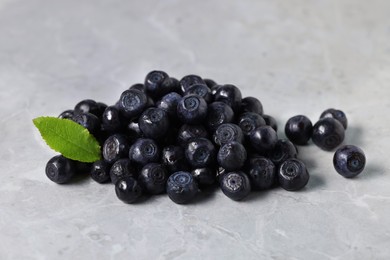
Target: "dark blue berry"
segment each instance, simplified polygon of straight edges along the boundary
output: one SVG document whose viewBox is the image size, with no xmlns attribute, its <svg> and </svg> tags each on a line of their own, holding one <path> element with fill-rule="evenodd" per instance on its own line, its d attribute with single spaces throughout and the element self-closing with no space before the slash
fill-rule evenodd
<svg viewBox="0 0 390 260">
<path fill-rule="evenodd" d="M 193 95 L 184 96 L 180 101 L 177 107 L 177 114 L 179 119 L 183 122 L 189 124 L 198 124 L 203 122 L 207 115 L 207 104 L 205 100 L 201 97 L 193 94 Z"/>
<path fill-rule="evenodd" d="M 211 131 L 215 131 L 221 124 L 233 122 L 234 118 L 234 113 L 230 106 L 222 102 L 212 102 L 208 107 L 208 114 L 206 119 L 206 123 L 209 130 Z"/>
<path fill-rule="evenodd" d="M 214 145 L 208 139 L 204 138 L 194 138 L 188 143 L 185 151 L 185 155 L 189 164 L 193 167 L 196 168 L 202 168 L 214 165 L 216 156 L 216 153 Z"/>
<path fill-rule="evenodd" d="M 184 95 L 189 95 L 193 94 L 197 95 L 201 97 L 208 103 L 212 102 L 213 98 L 211 92 L 211 91 L 207 85 L 205 84 L 196 84 L 198 85 L 193 85 L 188 88 L 185 92 Z"/>
<path fill-rule="evenodd" d="M 334 149 L 342 143 L 344 139 L 345 134 L 345 130 L 342 124 L 337 120 L 333 118 L 322 118 L 315 124 L 313 128 L 312 139 L 313 143 L 325 151 L 329 151 Z"/>
<path fill-rule="evenodd" d="M 345 145 L 339 148 L 338 148 L 334 155 L 333 160 L 333 164 L 337 172 L 341 175 L 347 178 L 351 178 L 356 176 L 362 172 L 365 168 L 366 160 L 364 152 L 360 148 L 353 145 Z"/>
<path fill-rule="evenodd" d="M 182 93 L 179 81 L 176 78 L 168 77 L 162 83 L 160 87 L 160 96 L 163 96 L 169 93 L 174 92 L 179 94 L 183 94 Z"/>
<path fill-rule="evenodd" d="M 265 121 L 266 123 L 266 125 L 271 126 L 277 133 L 278 128 L 276 120 L 271 116 L 269 115 L 263 114 L 262 117 Z"/>
<path fill-rule="evenodd" d="M 264 114 L 263 113 L 263 107 L 261 103 L 257 98 L 253 97 L 245 97 L 247 98 L 243 98 L 241 104 L 241 113 L 250 112 L 256 113 L 260 115 Z"/>
<path fill-rule="evenodd" d="M 137 180 L 132 177 L 128 176 L 126 176 L 118 181 L 115 185 L 115 191 L 118 198 L 122 201 L 130 204 L 136 202 L 142 195 L 142 189 Z"/>
<path fill-rule="evenodd" d="M 249 137 L 252 132 L 258 127 L 262 126 L 266 126 L 266 122 L 265 121 L 258 113 L 250 112 L 246 112 L 242 114 L 241 114 L 238 119 L 238 123 L 237 123 L 242 130 L 242 131 L 244 135 L 245 136 Z"/>
<path fill-rule="evenodd" d="M 81 113 L 75 113 L 72 119 L 75 122 L 79 124 L 88 130 L 91 134 L 96 135 L 98 134 L 101 128 L 100 127 L 100 121 L 98 117 L 93 114 L 89 113 L 83 113 L 79 112 Z"/>
<path fill-rule="evenodd" d="M 213 86 L 217 85 L 217 84 L 214 80 L 210 79 L 204 79 L 204 81 L 209 88 L 211 89 Z"/>
<path fill-rule="evenodd" d="M 252 146 L 258 153 L 263 154 L 264 154 L 273 149 L 275 145 L 278 140 L 278 138 L 277 134 L 274 129 L 269 126 L 260 126 L 251 132 L 249 136 L 250 142 Z"/>
<path fill-rule="evenodd" d="M 191 172 L 192 175 L 197 182 L 200 188 L 204 188 L 211 185 L 215 183 L 216 179 L 216 170 L 213 168 L 209 168 L 201 168 L 193 169 Z"/>
<path fill-rule="evenodd" d="M 147 94 L 153 97 L 159 97 L 163 95 L 165 94 L 161 92 L 161 86 L 165 79 L 169 78 L 168 74 L 162 71 L 152 71 L 147 74 L 144 84 L 145 88 Z"/>
<path fill-rule="evenodd" d="M 140 138 L 142 135 L 142 133 L 140 129 L 138 121 L 130 121 L 127 125 L 125 130 L 127 135 L 131 140 Z"/>
<path fill-rule="evenodd" d="M 279 139 L 276 143 L 273 149 L 269 152 L 268 156 L 276 166 L 278 166 L 282 163 L 288 159 L 297 157 L 297 150 L 293 143 L 290 141 L 286 139 Z"/>
<path fill-rule="evenodd" d="M 175 92 L 170 92 L 162 97 L 159 101 L 156 102 L 156 107 L 157 107 L 166 111 L 170 117 L 170 118 L 175 119 L 177 118 L 177 106 L 180 101 L 182 98 L 183 97 L 179 94 Z"/>
<path fill-rule="evenodd" d="M 136 83 L 138 84 L 135 84 L 129 87 L 129 90 L 137 90 L 143 92 L 145 92 L 145 88 L 144 84 L 140 83 Z"/>
<path fill-rule="evenodd" d="M 105 110 L 102 116 L 102 128 L 105 130 L 112 132 L 119 131 L 122 127 L 123 122 L 124 120 L 122 117 L 118 108 L 114 106 L 108 106 Z"/>
<path fill-rule="evenodd" d="M 170 199 L 174 202 L 178 204 L 184 204 L 189 202 L 195 197 L 198 192 L 198 187 L 197 183 L 189 172 L 180 171 L 172 174 L 168 179 L 166 189 L 168 195 Z"/>
<path fill-rule="evenodd" d="M 213 136 L 213 139 L 216 144 L 220 146 L 229 142 L 234 141 L 242 143 L 244 140 L 244 136 L 240 127 L 237 125 L 229 123 L 225 123 L 220 125 L 215 132 Z"/>
<path fill-rule="evenodd" d="M 275 166 L 271 160 L 265 157 L 255 157 L 250 159 L 246 168 L 246 171 L 251 182 L 251 186 L 253 190 L 263 190 L 271 188 L 275 181 L 276 175 L 275 170 Z"/>
<path fill-rule="evenodd" d="M 136 117 L 140 115 L 146 107 L 150 105 L 150 102 L 144 92 L 142 92 L 138 90 L 133 89 L 131 90 L 127 90 L 122 93 L 120 99 L 118 103 L 118 106 L 122 113 L 125 117 L 130 118 Z"/>
<path fill-rule="evenodd" d="M 310 139 L 312 134 L 313 128 L 312 124 L 310 120 L 310 119 L 303 115 L 299 115 L 292 117 L 286 122 L 285 129 L 285 133 L 288 139 L 295 144 L 300 145 L 305 145 Z"/>
<path fill-rule="evenodd" d="M 199 76 L 195 75 L 186 75 L 188 76 L 184 76 L 180 81 L 180 84 L 182 92 L 183 93 L 184 93 L 188 90 L 187 89 L 194 85 L 204 85 L 206 84 L 204 80 Z"/>
<path fill-rule="evenodd" d="M 206 138 L 208 137 L 208 133 L 206 129 L 201 125 L 193 125 L 183 124 L 180 129 L 179 129 L 177 138 L 177 142 L 180 146 L 185 147 L 187 146 L 188 142 L 194 138 L 198 138 L 203 137 L 201 138 Z"/>
<path fill-rule="evenodd" d="M 58 184 L 63 184 L 69 182 L 71 179 L 75 174 L 75 165 L 74 161 L 66 158 L 61 155 L 57 155 L 52 158 L 47 162 L 45 170 L 47 177 L 52 181 Z"/>
<path fill-rule="evenodd" d="M 139 183 L 147 193 L 152 194 L 159 194 L 164 193 L 166 189 L 166 185 L 168 178 L 168 173 L 166 169 L 162 164 L 154 163 L 150 163 L 145 165 L 142 169 L 140 174 L 138 178 Z"/>
<path fill-rule="evenodd" d="M 112 183 L 114 184 L 119 180 L 124 177 L 129 176 L 136 178 L 137 178 L 138 174 L 137 173 L 137 168 L 132 162 L 130 159 L 119 159 L 111 166 L 110 171 L 110 178 Z"/>
<path fill-rule="evenodd" d="M 157 144 L 154 140 L 145 138 L 140 138 L 135 141 L 135 142 L 130 148 L 129 154 L 129 158 L 133 161 L 141 165 L 145 165 L 152 162 L 158 162 L 160 158 L 160 150 Z"/>
<path fill-rule="evenodd" d="M 229 105 L 235 112 L 239 112 L 241 107 L 242 97 L 241 91 L 236 86 L 229 84 L 228 84 L 221 86 L 216 92 L 214 98 L 215 101 L 220 101 L 225 103 Z"/>
<path fill-rule="evenodd" d="M 326 110 L 320 115 L 320 119 L 325 118 L 333 118 L 339 121 L 343 126 L 346 131 L 348 125 L 348 121 L 346 116 L 344 112 L 343 111 L 331 108 Z"/>
<path fill-rule="evenodd" d="M 302 189 L 308 183 L 309 179 L 309 174 L 304 163 L 298 159 L 293 158 L 285 160 L 280 166 L 278 173 L 278 178 L 280 186 L 284 189 L 290 191 L 294 191 Z"/>
<path fill-rule="evenodd" d="M 74 110 L 67 110 L 63 112 L 58 116 L 58 118 L 63 119 L 68 119 L 72 120 L 72 119 L 74 115 Z"/>
<path fill-rule="evenodd" d="M 241 143 L 234 141 L 232 141 L 221 146 L 218 152 L 217 158 L 219 165 L 227 170 L 227 171 L 231 171 L 240 170 L 243 166 L 247 158 L 247 153 L 245 148 Z"/>
<path fill-rule="evenodd" d="M 109 181 L 110 179 L 110 174 L 111 164 L 110 164 L 103 160 L 100 160 L 93 163 L 90 170 L 90 175 L 93 180 L 99 183 L 104 183 Z"/>
<path fill-rule="evenodd" d="M 89 99 L 88 99 L 80 101 L 78 104 L 77 103 L 74 109 L 75 113 L 90 113 L 98 117 L 100 117 L 101 116 L 99 106 L 97 102 L 93 100 Z"/>
<path fill-rule="evenodd" d="M 122 158 L 126 158 L 128 156 L 130 145 L 129 141 L 126 136 L 120 134 L 116 134 L 107 138 L 105 142 L 104 143 L 102 150 L 103 157 L 107 162 L 112 164 L 113 163 L 118 160 Z"/>
<path fill-rule="evenodd" d="M 185 153 L 183 148 L 179 146 L 169 145 L 162 150 L 162 162 L 166 167 L 168 169 L 169 173 L 172 173 L 178 171 L 185 171 L 189 169 L 189 166 L 185 157 Z"/>
<path fill-rule="evenodd" d="M 108 106 L 107 104 L 101 102 L 97 102 L 98 108 L 98 115 L 97 115 L 100 120 L 105 110 Z"/>
<path fill-rule="evenodd" d="M 166 111 L 162 109 L 153 107 L 145 110 L 141 115 L 138 121 L 139 127 L 144 136 L 150 138 L 158 138 L 166 135 L 170 127 L 170 125 L 168 115 Z"/>
<path fill-rule="evenodd" d="M 251 190 L 251 186 L 250 181 L 247 175 L 240 171 L 236 171 L 238 172 L 229 172 L 222 175 L 222 178 L 220 184 L 221 189 L 224 194 L 231 199 L 237 201 L 241 200 L 247 196 L 249 194 Z"/>
<path fill-rule="evenodd" d="M 219 88 L 223 86 L 221 85 L 215 84 L 217 85 L 215 85 L 211 87 L 210 88 L 212 96 L 215 98 L 215 96 Z"/>
</svg>

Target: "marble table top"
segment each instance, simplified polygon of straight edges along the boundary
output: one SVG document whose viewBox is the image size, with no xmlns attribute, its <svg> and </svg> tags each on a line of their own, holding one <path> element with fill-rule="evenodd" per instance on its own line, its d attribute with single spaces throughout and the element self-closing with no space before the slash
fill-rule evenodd
<svg viewBox="0 0 390 260">
<path fill-rule="evenodd" d="M 390 37 L 389 0 L 272 1 L 180 1 L 176 0 L 156 1 L 88 0 L 84 1 L 0 0 L 0 168 L 2 177 L 0 184 L 0 259 L 291 259 L 390 259 L 390 184 L 388 155 L 390 147 Z M 288 192 L 279 188 L 268 191 L 253 193 L 242 202 L 235 202 L 224 196 L 220 190 L 205 192 L 195 203 L 183 206 L 172 203 L 165 195 L 153 197 L 141 203 L 128 206 L 117 199 L 112 184 L 100 185 L 88 179 L 65 185 L 56 185 L 45 177 L 44 166 L 54 154 L 41 139 L 31 120 L 40 115 L 55 116 L 83 99 L 90 98 L 110 104 L 115 103 L 122 91 L 132 84 L 142 82 L 146 74 L 153 69 L 161 69 L 178 78 L 190 73 L 239 86 L 245 96 L 256 96 L 262 101 L 266 113 L 274 116 L 280 125 L 279 136 L 283 137 L 284 122 L 293 115 L 305 114 L 315 122 L 322 111 L 330 107 L 340 108 L 348 115 L 349 123 L 345 143 L 358 145 L 365 151 L 367 158 L 366 170 L 355 179 L 344 179 L 336 173 L 332 164 L 333 153 L 323 151 L 313 145 L 299 148 L 299 157 L 307 164 L 311 177 L 307 186 L 299 192 Z"/>
</svg>

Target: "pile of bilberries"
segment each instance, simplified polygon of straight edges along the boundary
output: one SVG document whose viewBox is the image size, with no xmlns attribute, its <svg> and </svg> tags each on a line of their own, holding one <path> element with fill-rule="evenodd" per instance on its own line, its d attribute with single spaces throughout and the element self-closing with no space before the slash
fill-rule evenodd
<svg viewBox="0 0 390 260">
<path fill-rule="evenodd" d="M 195 75 L 187 75 L 179 81 L 162 71 L 152 71 L 146 76 L 144 84 L 135 84 L 121 94 L 119 101 L 111 107 L 91 100 L 84 100 L 78 103 L 74 109 L 63 112 L 59 117 L 73 120 L 88 129 L 101 144 L 103 159 L 92 164 L 79 163 L 57 155 L 47 163 L 46 174 L 55 183 L 67 183 L 80 168 L 87 169 L 92 179 L 99 183 L 113 182 L 117 197 L 127 203 L 133 203 L 144 194 L 160 194 L 166 192 L 172 201 L 181 204 L 190 202 L 202 189 L 218 184 L 225 195 L 234 200 L 242 200 L 253 190 L 265 190 L 278 185 L 289 191 L 299 190 L 308 183 L 309 174 L 304 163 L 296 158 L 298 151 L 295 145 L 304 145 L 311 139 L 316 145 L 325 150 L 332 150 L 341 144 L 347 124 L 345 114 L 339 110 L 329 109 L 322 114 L 320 119 L 314 126 L 306 116 L 294 116 L 286 123 L 285 132 L 288 139 L 278 139 L 276 122 L 274 118 L 263 113 L 263 107 L 260 101 L 254 97 L 243 98 L 239 89 L 232 84 L 220 85 L 209 79 L 204 79 Z M 363 152 L 357 147 L 346 146 L 336 152 L 334 162 L 338 173 L 350 178 L 364 169 L 365 159 Z"/>
</svg>

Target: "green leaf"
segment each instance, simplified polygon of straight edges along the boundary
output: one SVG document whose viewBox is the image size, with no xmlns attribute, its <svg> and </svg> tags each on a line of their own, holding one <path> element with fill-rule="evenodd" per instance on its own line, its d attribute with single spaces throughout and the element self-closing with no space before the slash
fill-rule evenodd
<svg viewBox="0 0 390 260">
<path fill-rule="evenodd" d="M 99 160 L 101 156 L 100 146 L 94 136 L 90 134 L 88 130 L 82 126 L 68 119 L 61 119 L 54 117 L 40 117 L 33 119 L 33 122 L 40 132 L 42 137 L 49 146 L 54 150 L 62 154 L 64 157 L 82 162 L 93 162 Z"/>
</svg>

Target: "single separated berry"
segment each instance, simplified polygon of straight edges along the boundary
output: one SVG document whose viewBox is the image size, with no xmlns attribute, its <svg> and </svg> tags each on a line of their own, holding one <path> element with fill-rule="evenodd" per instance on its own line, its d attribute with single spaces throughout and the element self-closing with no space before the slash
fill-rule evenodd
<svg viewBox="0 0 390 260">
<path fill-rule="evenodd" d="M 93 163 L 90 170 L 90 175 L 93 180 L 99 183 L 104 183 L 109 181 L 110 179 L 110 172 L 111 164 L 108 163 L 104 160 L 100 160 Z"/>
<path fill-rule="evenodd" d="M 244 135 L 245 136 L 249 138 L 250 134 L 258 127 L 262 126 L 266 126 L 266 122 L 265 121 L 258 113 L 250 112 L 245 112 L 240 115 L 238 119 L 238 123 L 237 123 L 242 130 L 242 131 Z"/>
<path fill-rule="evenodd" d="M 185 91 L 184 96 L 194 94 L 199 96 L 203 98 L 207 103 L 211 103 L 213 99 L 210 88 L 205 84 L 197 84 L 191 86 Z"/>
<path fill-rule="evenodd" d="M 145 165 L 152 162 L 158 162 L 160 155 L 160 150 L 157 144 L 154 140 L 145 138 L 140 138 L 135 141 L 135 142 L 130 148 L 129 154 L 129 158 L 133 161 L 141 165 Z"/>
<path fill-rule="evenodd" d="M 186 160 L 185 155 L 184 149 L 180 146 L 169 145 L 169 146 L 163 148 L 162 153 L 162 162 L 168 170 L 170 174 L 171 173 L 179 171 L 185 171 L 189 169 L 189 165 Z"/>
<path fill-rule="evenodd" d="M 209 167 L 205 168 L 197 168 L 192 170 L 191 173 L 194 178 L 197 182 L 200 188 L 204 188 L 211 185 L 215 183 L 216 179 L 216 172 L 215 168 Z"/>
<path fill-rule="evenodd" d="M 183 94 L 184 93 L 192 86 L 195 85 L 204 85 L 206 84 L 204 80 L 199 76 L 195 75 L 185 75 L 180 81 L 180 86 Z"/>
<path fill-rule="evenodd" d="M 170 117 L 170 118 L 175 119 L 177 118 L 177 106 L 180 101 L 182 98 L 183 97 L 179 94 L 175 92 L 170 92 L 162 97 L 159 101 L 156 102 L 156 107 L 162 109 L 166 111 Z"/>
<path fill-rule="evenodd" d="M 339 121 L 343 126 L 346 131 L 348 125 L 348 121 L 346 116 L 344 112 L 343 111 L 331 108 L 326 110 L 320 115 L 320 119 L 325 118 L 333 118 Z"/>
<path fill-rule="evenodd" d="M 127 176 L 130 176 L 134 178 L 137 178 L 138 174 L 137 173 L 137 169 L 130 159 L 119 159 L 111 166 L 110 171 L 110 178 L 112 183 L 114 184 L 119 180 Z"/>
<path fill-rule="evenodd" d="M 116 134 L 107 138 L 103 145 L 102 151 L 103 157 L 107 162 L 111 164 L 118 160 L 122 158 L 126 158 L 128 156 L 129 152 L 130 145 L 129 141 L 125 135 L 117 134 Z"/>
<path fill-rule="evenodd" d="M 222 102 L 212 102 L 208 107 L 208 114 L 206 119 L 206 123 L 209 130 L 211 131 L 215 131 L 221 124 L 233 122 L 234 118 L 234 113 L 230 106 Z"/>
<path fill-rule="evenodd" d="M 159 194 L 164 193 L 166 189 L 166 185 L 168 178 L 168 173 L 166 169 L 162 164 L 154 163 L 150 163 L 145 165 L 142 169 L 140 174 L 138 178 L 139 183 L 147 193 L 152 194 Z"/>
<path fill-rule="evenodd" d="M 251 186 L 250 181 L 248 177 L 244 172 L 239 171 L 237 172 L 230 172 L 223 174 L 221 179 L 220 186 L 223 193 L 228 197 L 233 200 L 237 201 L 241 200 L 247 196 L 250 192 L 251 190 Z"/>
<path fill-rule="evenodd" d="M 334 149 L 342 143 L 344 139 L 345 134 L 345 130 L 342 124 L 337 120 L 333 118 L 323 118 L 318 121 L 313 127 L 312 140 L 317 146 L 326 151 L 329 151 Z"/>
<path fill-rule="evenodd" d="M 276 165 L 274 166 L 278 166 L 288 159 L 297 157 L 297 150 L 293 143 L 290 141 L 286 139 L 279 139 L 276 143 L 273 149 L 268 153 L 268 158 Z"/>
<path fill-rule="evenodd" d="M 88 99 L 80 101 L 78 104 L 77 103 L 74 109 L 75 113 L 90 113 L 94 115 L 99 118 L 101 115 L 101 111 L 97 102 L 93 100 L 89 99 Z"/>
<path fill-rule="evenodd" d="M 241 129 L 238 125 L 230 123 L 224 123 L 219 126 L 215 132 L 213 136 L 214 143 L 220 146 L 229 142 L 234 141 L 238 142 L 243 143 L 244 139 L 244 136 Z"/>
<path fill-rule="evenodd" d="M 276 175 L 275 166 L 271 160 L 265 157 L 255 157 L 250 159 L 246 168 L 246 171 L 251 182 L 251 186 L 253 190 L 263 190 L 271 188 L 275 181 Z"/>
<path fill-rule="evenodd" d="M 285 129 L 285 133 L 289 140 L 295 144 L 300 145 L 305 145 L 310 139 L 312 134 L 313 128 L 312 124 L 310 120 L 310 119 L 303 115 L 299 115 L 292 117 L 286 122 Z"/>
<path fill-rule="evenodd" d="M 58 184 L 63 184 L 69 182 L 71 179 L 75 174 L 75 162 L 72 160 L 66 158 L 61 155 L 57 155 L 52 158 L 47 162 L 45 170 L 47 177 L 52 181 Z"/>
<path fill-rule="evenodd" d="M 264 114 L 263 113 L 263 107 L 261 103 L 257 98 L 253 97 L 247 97 L 242 99 L 241 107 L 240 111 L 242 112 L 240 113 L 251 112 L 256 113 L 260 115 Z"/>
<path fill-rule="evenodd" d="M 177 115 L 180 120 L 181 121 L 188 124 L 198 124 L 203 122 L 207 115 L 207 104 L 205 100 L 201 97 L 197 95 L 191 94 L 193 95 L 184 96 L 180 101 L 178 104 L 177 109 Z"/>
<path fill-rule="evenodd" d="M 249 136 L 250 142 L 252 146 L 258 153 L 263 154 L 264 154 L 272 150 L 278 140 L 278 138 L 277 134 L 273 128 L 269 126 L 260 126 L 251 132 Z"/>
<path fill-rule="evenodd" d="M 89 113 L 83 113 L 79 112 L 81 113 L 75 113 L 73 117 L 72 118 L 73 121 L 79 124 L 88 130 L 92 135 L 96 136 L 98 135 L 101 128 L 100 127 L 100 121 L 98 117 L 93 114 Z"/>
<path fill-rule="evenodd" d="M 247 153 L 245 148 L 241 143 L 234 141 L 232 141 L 221 146 L 218 152 L 217 158 L 219 165 L 227 170 L 227 171 L 231 171 L 240 170 L 243 166 L 247 158 Z"/>
<path fill-rule="evenodd" d="M 194 138 L 206 138 L 208 137 L 208 133 L 206 129 L 201 125 L 193 125 L 183 124 L 180 128 L 178 132 L 177 140 L 177 144 L 183 147 L 186 147 L 189 141 L 190 141 Z"/>
<path fill-rule="evenodd" d="M 130 204 L 135 202 L 141 197 L 142 193 L 142 189 L 137 180 L 132 177 L 128 176 L 125 177 L 116 182 L 115 187 L 115 191 L 118 198 L 124 202 Z"/>
<path fill-rule="evenodd" d="M 333 160 L 333 164 L 337 172 L 344 177 L 349 178 L 355 177 L 363 171 L 365 167 L 366 162 L 366 158 L 364 152 L 360 148 L 353 145 L 345 145 L 339 148 L 338 148 L 334 155 Z"/>
<path fill-rule="evenodd" d="M 152 107 L 147 109 L 143 112 L 138 120 L 139 127 L 144 136 L 150 138 L 157 138 L 162 137 L 166 135 L 170 127 L 170 125 L 168 115 L 166 111 L 162 109 Z"/>
<path fill-rule="evenodd" d="M 221 86 L 216 92 L 214 98 L 215 101 L 220 101 L 225 103 L 229 105 L 235 112 L 239 113 L 241 107 L 242 97 L 241 91 L 236 86 L 229 84 L 228 84 Z"/>
<path fill-rule="evenodd" d="M 162 71 L 150 71 L 145 78 L 144 86 L 147 94 L 155 98 L 163 95 L 165 94 L 161 92 L 161 86 L 165 79 L 169 77 L 168 74 Z"/>
<path fill-rule="evenodd" d="M 288 191 L 294 191 L 302 189 L 309 181 L 309 174 L 304 163 L 298 159 L 292 158 L 286 160 L 280 165 L 278 173 L 278 178 L 280 186 L 284 189 Z"/>
<path fill-rule="evenodd" d="M 167 194 L 172 201 L 178 204 L 184 204 L 190 202 L 196 195 L 198 191 L 198 187 L 197 183 L 189 172 L 180 171 L 172 174 L 168 179 L 166 187 Z"/>
<path fill-rule="evenodd" d="M 138 90 L 132 89 L 131 90 L 127 90 L 122 93 L 119 102 L 118 101 L 118 106 L 121 112 L 125 117 L 129 118 L 133 118 L 138 116 L 143 112 L 146 107 L 150 105 L 149 102 L 148 98 L 145 93 Z"/>
<path fill-rule="evenodd" d="M 196 168 L 202 168 L 210 166 L 213 166 L 215 162 L 216 153 L 215 148 L 211 141 L 205 138 L 194 138 L 188 143 L 185 151 L 185 155 L 189 164 L 193 167 Z"/>
</svg>

